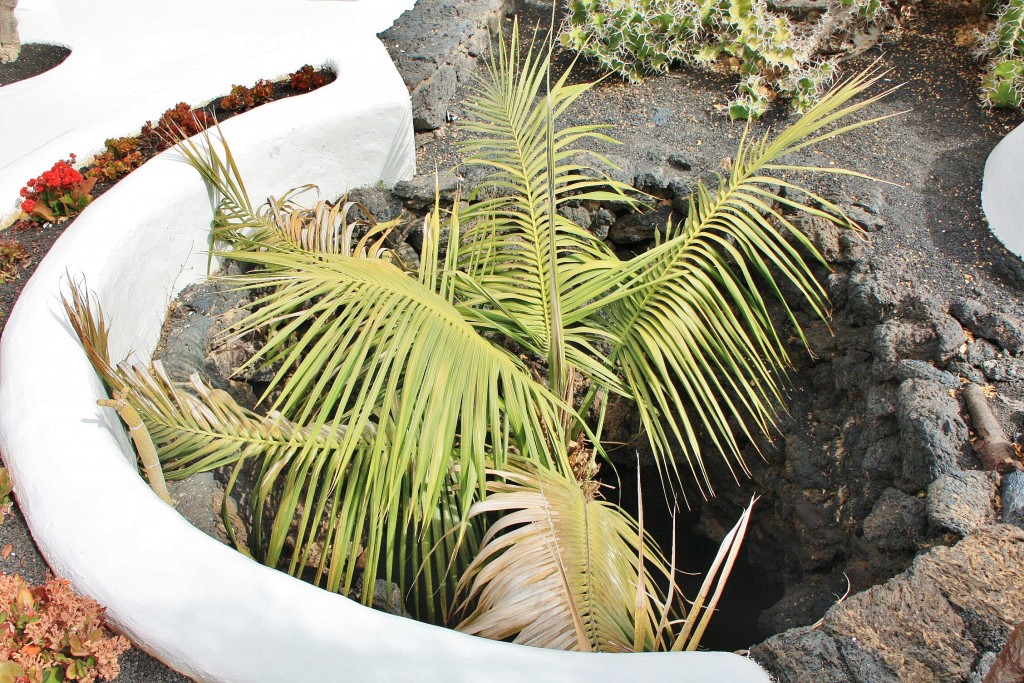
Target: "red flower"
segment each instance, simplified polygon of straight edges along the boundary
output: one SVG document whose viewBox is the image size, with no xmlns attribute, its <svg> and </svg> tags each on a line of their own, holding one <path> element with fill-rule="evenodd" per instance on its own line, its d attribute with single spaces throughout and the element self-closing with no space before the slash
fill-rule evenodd
<svg viewBox="0 0 1024 683">
<path fill-rule="evenodd" d="M 20 196 L 24 198 L 21 209 L 34 217 L 69 216 L 77 212 L 93 198 L 89 194 L 95 180 L 86 183 L 83 175 L 73 167 L 77 156 L 70 153 L 69 159 L 56 161 L 52 168 L 29 180 L 26 186 L 20 190 Z M 66 204 L 69 197 L 79 206 L 75 207 Z M 77 190 L 81 190 L 79 197 L 74 195 Z M 33 214 L 34 209 L 40 212 Z"/>
</svg>

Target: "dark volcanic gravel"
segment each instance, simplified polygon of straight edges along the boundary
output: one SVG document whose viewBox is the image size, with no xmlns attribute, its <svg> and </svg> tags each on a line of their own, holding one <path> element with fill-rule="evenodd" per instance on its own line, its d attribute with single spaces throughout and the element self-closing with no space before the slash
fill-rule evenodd
<svg viewBox="0 0 1024 683">
<path fill-rule="evenodd" d="M 32 43 L 22 45 L 20 56 L 16 61 L 5 64 L 0 64 L 0 86 L 8 85 L 43 73 L 59 65 L 67 58 L 71 51 L 65 47 L 54 45 Z"/>
</svg>

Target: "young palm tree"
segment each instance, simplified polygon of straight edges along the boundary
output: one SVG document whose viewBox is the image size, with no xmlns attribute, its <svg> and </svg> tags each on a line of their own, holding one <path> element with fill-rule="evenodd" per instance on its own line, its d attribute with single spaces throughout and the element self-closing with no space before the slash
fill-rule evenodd
<svg viewBox="0 0 1024 683">
<path fill-rule="evenodd" d="M 603 417 L 590 425 L 582 418 L 612 393 L 634 400 L 659 465 L 678 477 L 677 457 L 705 491 L 712 487 L 702 460 L 701 431 L 731 468 L 746 471 L 733 419 L 743 435 L 771 429 L 787 352 L 770 321 L 767 297 L 789 310 L 780 283 L 786 282 L 823 317 L 826 297 L 805 260 L 822 258 L 781 209 L 806 212 L 857 229 L 832 203 L 769 171 L 853 173 L 784 163 L 783 157 L 874 121 L 844 121 L 877 98 L 850 102 L 879 77 L 855 76 L 774 139 L 742 140 L 731 173 L 714 188 L 697 187 L 685 222 L 670 224 L 654 249 L 628 262 L 557 211 L 569 199 L 629 201 L 630 188 L 573 162 L 583 141 L 608 139 L 597 125 L 557 128 L 556 119 L 590 87 L 550 77 L 550 55 L 521 50 L 516 30 L 506 46 L 500 39 L 469 109 L 467 163 L 487 166 L 486 197 L 447 217 L 450 238 L 443 254 L 438 207 L 426 220 L 420 268 L 409 273 L 385 243 L 388 224 L 349 221 L 350 204 L 301 209 L 289 195 L 255 210 L 225 143 L 222 154 L 185 140 L 178 148 L 223 197 L 213 233 L 218 255 L 251 265 L 249 272 L 223 280 L 256 293 L 253 312 L 233 330 L 238 334 L 260 333 L 267 342 L 250 363 L 278 368 L 266 394 L 270 413 L 262 417 L 194 378 L 191 389 L 176 386 L 159 371 L 96 363 L 108 382 L 143 417 L 169 479 L 231 463 L 254 471 L 252 551 L 262 562 L 312 577 L 329 590 L 350 591 L 358 573 L 416 585 L 426 606 L 455 604 L 462 630 L 534 644 L 589 650 L 695 648 L 710 612 L 701 614 L 702 596 L 683 622 L 673 620 L 673 568 L 625 511 L 599 499 L 595 478 Z M 750 510 L 725 543 L 702 595 L 718 599 L 712 577 L 729 569 Z"/>
</svg>

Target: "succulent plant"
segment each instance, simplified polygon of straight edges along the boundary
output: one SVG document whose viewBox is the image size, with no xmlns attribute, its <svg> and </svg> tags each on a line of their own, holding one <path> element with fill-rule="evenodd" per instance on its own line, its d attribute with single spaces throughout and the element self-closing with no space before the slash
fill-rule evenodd
<svg viewBox="0 0 1024 683">
<path fill-rule="evenodd" d="M 733 119 L 754 119 L 763 114 L 776 99 L 788 100 L 798 112 L 814 104 L 832 81 L 835 71 L 835 60 L 824 55 L 848 45 L 850 50 L 858 50 L 871 41 L 855 40 L 867 31 L 877 34 L 890 22 L 890 0 L 829 0 L 812 21 L 796 26 L 789 13 L 775 9 L 765 0 L 569 0 L 570 18 L 560 37 L 563 44 L 597 61 L 601 66 L 630 80 L 666 71 L 673 64 L 724 67 L 742 76 L 733 99 L 727 105 Z"/>
<path fill-rule="evenodd" d="M 1024 0 L 1011 0 L 997 9 L 995 25 L 990 32 L 979 37 L 979 52 L 990 60 L 987 71 L 982 78 L 981 87 L 981 99 L 987 106 L 995 108 L 1016 108 L 1021 106 L 1024 87 L 1024 62 L 1021 58 L 1024 51 Z"/>
</svg>

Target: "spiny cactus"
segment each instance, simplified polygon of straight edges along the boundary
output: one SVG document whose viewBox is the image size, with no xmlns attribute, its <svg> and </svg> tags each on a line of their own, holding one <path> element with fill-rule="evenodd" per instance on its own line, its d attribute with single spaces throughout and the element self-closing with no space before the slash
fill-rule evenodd
<svg viewBox="0 0 1024 683">
<path fill-rule="evenodd" d="M 835 74 L 834 53 L 864 49 L 863 35 L 877 36 L 890 20 L 889 0 L 831 0 L 813 13 L 814 19 L 797 26 L 792 17 L 809 12 L 805 3 L 785 0 L 603 0 L 569 0 L 570 18 L 560 37 L 563 44 L 598 61 L 604 67 L 633 81 L 647 74 L 664 72 L 674 63 L 726 67 L 743 77 L 727 110 L 733 119 L 754 119 L 764 113 L 775 99 L 788 99 L 799 112 L 816 102 Z"/>
<path fill-rule="evenodd" d="M 988 107 L 1016 108 L 1022 106 L 1022 96 L 1024 89 L 1024 62 L 1021 58 L 1024 54 L 1024 0 L 1011 0 L 997 10 L 995 26 L 989 33 L 981 36 L 979 52 L 990 59 L 987 71 L 982 79 L 981 90 L 981 99 Z"/>
</svg>

